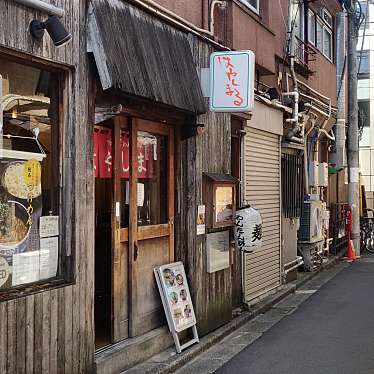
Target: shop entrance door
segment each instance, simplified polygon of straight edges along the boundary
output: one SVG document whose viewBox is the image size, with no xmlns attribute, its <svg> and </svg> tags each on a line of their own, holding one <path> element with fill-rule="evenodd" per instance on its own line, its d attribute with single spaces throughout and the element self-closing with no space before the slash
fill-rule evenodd
<svg viewBox="0 0 374 374">
<path fill-rule="evenodd" d="M 153 272 L 153 267 L 174 261 L 174 139 L 172 127 L 154 122 L 133 118 L 119 116 L 114 119 L 113 199 L 112 218 L 112 331 L 113 343 L 131 336 L 137 336 L 164 324 L 164 315 Z"/>
</svg>

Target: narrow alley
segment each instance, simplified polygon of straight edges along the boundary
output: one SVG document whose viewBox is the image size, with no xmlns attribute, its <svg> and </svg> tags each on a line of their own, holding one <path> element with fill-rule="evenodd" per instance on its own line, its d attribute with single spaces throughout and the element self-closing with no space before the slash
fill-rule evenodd
<svg viewBox="0 0 374 374">
<path fill-rule="evenodd" d="M 260 315 L 188 365 L 177 371 L 178 374 L 199 373 L 215 373 L 287 374 L 291 373 L 316 374 L 352 373 L 357 374 L 366 374 L 373 373 L 374 361 L 373 351 L 374 347 L 373 331 L 374 327 L 373 311 L 374 307 L 373 289 L 374 285 L 374 256 L 366 256 L 358 262 L 351 264 L 341 263 L 329 270 L 320 274 L 297 291 L 276 305 L 267 313 Z"/>
</svg>

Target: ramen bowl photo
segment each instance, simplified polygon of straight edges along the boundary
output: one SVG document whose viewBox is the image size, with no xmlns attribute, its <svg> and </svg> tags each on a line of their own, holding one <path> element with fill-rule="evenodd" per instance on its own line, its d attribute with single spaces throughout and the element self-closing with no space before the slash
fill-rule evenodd
<svg viewBox="0 0 374 374">
<path fill-rule="evenodd" d="M 17 198 L 22 199 L 35 198 L 41 195 L 41 185 L 40 183 L 35 186 L 29 187 L 26 183 L 24 177 L 25 161 L 17 161 L 15 162 L 10 162 L 5 168 L 2 177 L 2 184 L 6 191 L 11 195 Z"/>
<path fill-rule="evenodd" d="M 10 251 L 14 253 L 24 252 L 30 232 L 30 228 L 27 224 L 29 217 L 26 207 L 18 201 L 9 200 L 8 202 L 0 201 L 0 254 L 9 254 Z"/>
</svg>

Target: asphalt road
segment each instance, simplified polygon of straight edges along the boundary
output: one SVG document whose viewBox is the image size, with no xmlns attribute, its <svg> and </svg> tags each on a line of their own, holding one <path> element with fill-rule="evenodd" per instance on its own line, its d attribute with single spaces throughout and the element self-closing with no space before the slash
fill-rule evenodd
<svg viewBox="0 0 374 374">
<path fill-rule="evenodd" d="M 361 260 L 344 269 L 299 306 L 295 312 L 285 317 L 267 331 L 258 339 L 222 366 L 216 373 L 221 374 L 231 373 L 238 374 L 365 374 L 374 374 L 374 257 Z"/>
</svg>

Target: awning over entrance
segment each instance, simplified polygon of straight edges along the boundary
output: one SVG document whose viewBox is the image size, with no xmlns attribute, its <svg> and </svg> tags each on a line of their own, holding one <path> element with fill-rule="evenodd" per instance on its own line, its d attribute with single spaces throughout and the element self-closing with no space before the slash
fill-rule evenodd
<svg viewBox="0 0 374 374">
<path fill-rule="evenodd" d="M 91 0 L 88 22 L 88 51 L 93 53 L 103 90 L 113 88 L 129 94 L 149 99 L 195 113 L 202 113 L 206 111 L 199 80 L 186 34 L 164 23 L 147 13 L 121 0 Z"/>
</svg>

